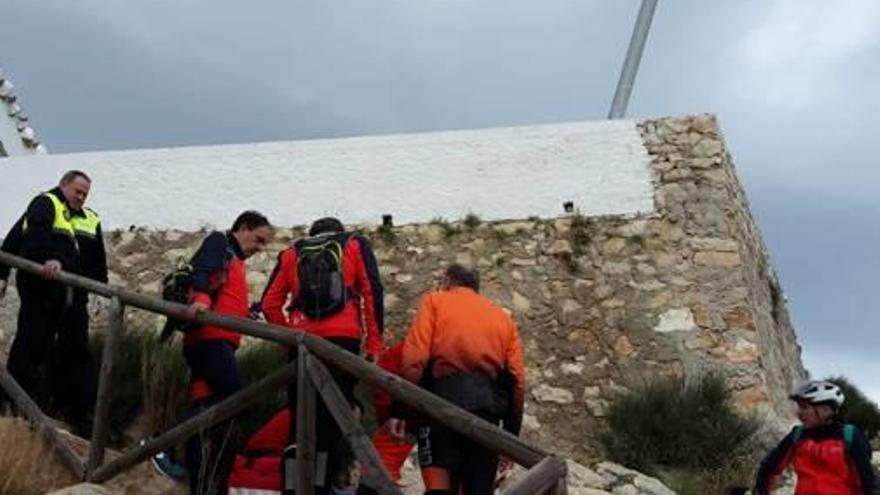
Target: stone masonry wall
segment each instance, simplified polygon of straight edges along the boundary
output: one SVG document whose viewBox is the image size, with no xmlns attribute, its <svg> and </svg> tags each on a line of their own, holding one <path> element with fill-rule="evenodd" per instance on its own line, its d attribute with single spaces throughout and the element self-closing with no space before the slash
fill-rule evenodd
<svg viewBox="0 0 880 495">
<path fill-rule="evenodd" d="M 656 212 L 644 216 L 595 216 L 582 212 L 559 218 L 485 223 L 474 217 L 448 222 L 441 219 L 428 224 L 399 226 L 387 231 L 368 226 L 362 230 L 373 241 L 385 285 L 388 332 L 403 334 L 420 297 L 433 283 L 444 266 L 455 261 L 479 267 L 483 280 L 483 293 L 511 311 L 519 324 L 527 361 L 528 387 L 524 436 L 551 450 L 582 461 L 597 451 L 596 432 L 611 396 L 659 375 L 694 377 L 708 371 L 718 371 L 728 378 L 742 407 L 761 409 L 778 417 L 786 414 L 785 393 L 804 373 L 796 340 L 779 286 L 714 118 L 709 115 L 641 122 L 640 129 L 654 169 Z M 135 230 L 106 234 L 111 253 L 111 282 L 153 293 L 176 259 L 192 254 L 204 233 Z M 259 297 L 279 250 L 304 233 L 304 228 L 282 228 L 267 251 L 249 260 L 252 297 Z M 14 321 L 15 297 L 8 297 L 0 318 L 7 344 Z M 157 328 L 157 320 L 134 310 L 129 316 L 131 329 Z"/>
</svg>

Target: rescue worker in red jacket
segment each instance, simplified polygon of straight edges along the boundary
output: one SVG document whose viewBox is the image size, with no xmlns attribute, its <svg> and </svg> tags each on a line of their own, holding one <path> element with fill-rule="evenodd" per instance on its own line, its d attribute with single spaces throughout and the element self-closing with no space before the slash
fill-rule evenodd
<svg viewBox="0 0 880 495">
<path fill-rule="evenodd" d="M 389 430 L 388 420 L 391 419 L 391 412 L 394 407 L 394 402 L 389 393 L 381 389 L 375 389 L 372 398 L 376 420 L 380 428 L 375 431 L 372 437 L 372 442 L 382 462 L 388 471 L 393 481 L 398 482 L 401 477 L 401 471 L 406 459 L 414 447 L 413 443 L 407 439 L 402 440 L 392 436 Z M 400 375 L 402 362 L 403 348 L 404 343 L 400 342 L 384 350 L 377 363 L 379 367 L 393 374 Z"/>
<path fill-rule="evenodd" d="M 797 415 L 802 424 L 793 429 L 763 461 L 757 475 L 755 490 L 756 495 L 768 495 L 772 492 L 776 479 L 790 465 L 798 476 L 794 495 L 868 495 L 874 493 L 874 476 L 871 464 L 871 447 L 863 432 L 853 425 L 845 424 L 842 419 L 841 408 L 844 402 L 844 395 L 837 385 L 828 381 L 811 380 L 799 387 L 790 397 L 797 405 Z"/>
<path fill-rule="evenodd" d="M 345 231 L 343 224 L 336 218 L 327 217 L 315 221 L 309 229 L 309 237 L 298 241 L 292 247 L 281 252 L 262 299 L 262 310 L 268 322 L 283 325 L 321 337 L 354 354 L 360 355 L 362 343 L 368 359 L 374 361 L 381 350 L 384 312 L 383 305 L 383 291 L 374 254 L 368 242 L 363 236 Z M 329 482 L 344 466 L 337 465 L 342 456 L 341 433 L 322 400 L 318 400 L 316 416 L 316 470 L 327 474 L 324 479 L 316 479 L 318 494 L 329 490 Z M 331 367 L 329 371 L 347 399 L 352 402 L 356 379 Z M 296 401 L 296 382 L 289 389 L 289 402 L 292 408 Z M 285 480 L 286 493 L 291 493 L 290 480 Z M 296 349 L 291 349 L 290 361 L 296 359 Z"/>
<path fill-rule="evenodd" d="M 453 263 L 445 272 L 439 291 L 428 294 L 422 300 L 404 342 L 401 367 L 403 377 L 426 388 L 460 407 L 504 428 L 514 435 L 518 435 L 522 421 L 525 381 L 521 344 L 516 324 L 506 312 L 479 294 L 479 280 L 477 272 Z M 418 428 L 419 461 L 427 494 L 438 495 L 487 495 L 493 493 L 498 460 L 498 455 L 463 436 L 449 431 L 437 424 L 426 421 Z M 394 418 L 390 423 L 391 432 L 400 438 L 404 436 L 405 420 Z"/>
<path fill-rule="evenodd" d="M 249 318 L 249 291 L 246 276 L 245 260 L 263 249 L 274 234 L 274 229 L 264 215 L 254 211 L 246 211 L 239 215 L 229 232 L 212 232 L 202 243 L 192 260 L 194 277 L 188 315 L 193 318 L 199 312 L 210 310 L 223 315 L 244 318 Z M 183 351 L 185 360 L 190 369 L 192 382 L 193 415 L 227 398 L 243 386 L 235 357 L 235 352 L 242 339 L 240 333 L 209 325 L 203 325 L 185 335 Z M 207 494 L 210 481 L 207 475 L 213 471 L 219 452 L 212 452 L 202 442 L 216 435 L 202 432 L 188 439 L 186 450 L 186 465 L 189 476 L 191 494 Z M 213 433 L 226 431 L 228 425 L 214 427 Z"/>
</svg>

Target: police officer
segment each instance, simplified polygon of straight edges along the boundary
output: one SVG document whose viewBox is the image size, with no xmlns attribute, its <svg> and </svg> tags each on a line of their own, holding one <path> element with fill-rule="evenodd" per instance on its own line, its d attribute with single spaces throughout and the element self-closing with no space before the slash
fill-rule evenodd
<svg viewBox="0 0 880 495">
<path fill-rule="evenodd" d="M 25 213 L 13 227 L 4 241 L 2 249 L 42 264 L 42 276 L 18 271 L 17 286 L 21 303 L 16 334 L 9 353 L 7 370 L 30 396 L 42 396 L 48 394 L 51 398 L 50 410 L 63 415 L 80 433 L 88 433 L 96 386 L 96 374 L 88 343 L 88 296 L 86 292 L 74 289 L 52 281 L 60 270 L 86 276 L 100 282 L 107 282 L 106 256 L 99 215 L 85 206 L 92 180 L 82 171 L 74 170 L 63 174 L 58 187 L 39 195 L 32 200 Z M 0 297 L 4 296 L 9 267 L 0 266 Z M 38 378 L 42 364 L 48 364 L 48 384 L 42 384 Z"/>
</svg>

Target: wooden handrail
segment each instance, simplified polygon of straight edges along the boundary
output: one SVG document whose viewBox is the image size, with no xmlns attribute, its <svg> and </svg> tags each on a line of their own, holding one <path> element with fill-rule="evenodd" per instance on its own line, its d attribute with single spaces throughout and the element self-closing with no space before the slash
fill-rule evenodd
<svg viewBox="0 0 880 495">
<path fill-rule="evenodd" d="M 158 297 L 111 286 L 74 274 L 62 271 L 53 276 L 56 282 L 112 299 L 120 311 L 113 313 L 113 320 L 120 319 L 123 305 L 128 305 L 170 317 L 215 326 L 297 348 L 309 351 L 321 360 L 358 378 L 364 382 L 387 391 L 396 400 L 493 451 L 501 454 L 532 470 L 509 491 L 509 495 L 531 493 L 557 486 L 557 492 L 564 492 L 566 467 L 564 463 L 493 424 L 444 400 L 406 380 L 339 348 L 330 342 L 300 330 L 217 314 L 209 311 L 199 313 L 193 319 L 186 315 L 187 306 L 162 300 Z M 259 382 L 239 392 L 141 446 L 131 449 L 109 463 L 99 467 L 103 453 L 103 424 L 109 402 L 109 370 L 112 366 L 113 334 L 122 330 L 113 328 L 106 344 L 110 345 L 107 374 L 96 416 L 94 444 L 90 449 L 87 466 L 60 437 L 40 410 L 5 370 L 0 370 L 0 384 L 56 449 L 68 467 L 81 479 L 88 475 L 91 481 L 101 483 L 196 432 L 237 414 L 247 406 L 296 377 L 298 365 L 309 364 L 309 358 L 287 365 Z M 37 275 L 42 275 L 42 266 L 26 259 L 0 251 L 0 263 Z M 318 360 L 308 365 L 311 379 L 324 374 Z M 297 462 L 308 464 L 308 459 L 302 458 Z"/>
<path fill-rule="evenodd" d="M 495 425 L 455 406 L 410 382 L 356 356 L 321 338 L 295 329 L 216 314 L 212 312 L 202 312 L 191 320 L 295 347 L 301 342 L 309 351 L 325 362 L 359 378 L 370 385 L 384 389 L 395 399 L 430 418 L 486 447 L 507 457 L 526 467 L 532 467 L 549 455 L 542 450 L 526 443 Z M 187 319 L 185 305 L 165 301 L 157 297 L 108 285 L 77 275 L 62 271 L 55 276 L 55 281 L 110 298 L 118 298 L 121 303 L 179 319 Z M 29 260 L 0 251 L 0 263 L 37 275 L 42 274 L 42 266 Z"/>
<path fill-rule="evenodd" d="M 297 375 L 296 363 L 286 365 L 254 384 L 233 394 L 219 403 L 201 412 L 141 446 L 128 450 L 115 459 L 95 470 L 91 477 L 93 482 L 102 483 L 155 454 L 173 446 L 182 440 L 219 422 L 229 419 L 254 403 L 287 383 Z"/>
<path fill-rule="evenodd" d="M 315 454 L 316 444 L 316 392 L 308 373 L 307 360 L 308 353 L 303 345 L 299 345 L 297 351 L 297 368 L 298 366 L 296 409 L 296 472 L 296 494 L 314 495 Z"/>
<path fill-rule="evenodd" d="M 543 494 L 557 486 L 558 481 L 567 477 L 567 466 L 565 462 L 559 458 L 554 456 L 549 456 L 527 471 L 523 477 L 515 484 L 506 491 L 503 495 L 526 495 Z"/>
<path fill-rule="evenodd" d="M 381 495 L 402 495 L 400 488 L 393 482 L 373 444 L 359 422 L 355 418 L 350 405 L 339 387 L 322 363 L 306 354 L 304 358 L 306 362 L 309 376 L 328 410 L 335 420 L 340 430 L 365 468 L 365 479 L 369 487 Z"/>
<path fill-rule="evenodd" d="M 113 369 L 115 364 L 116 353 L 123 332 L 124 318 L 124 307 L 116 297 L 111 302 L 109 313 L 109 324 L 104 341 L 95 409 L 92 436 L 89 446 L 89 453 L 86 474 L 88 480 L 96 468 L 100 466 L 104 460 L 105 449 L 109 433 L 109 423 Z"/>
<path fill-rule="evenodd" d="M 7 371 L 0 366 L 0 385 L 7 393 L 19 410 L 28 420 L 31 424 L 35 425 L 39 432 L 43 436 L 53 449 L 60 457 L 64 464 L 78 479 L 83 479 L 85 472 L 85 465 L 83 461 L 61 437 L 56 428 L 50 424 L 47 417 Z M 15 446 L 6 446 L 13 449 Z"/>
</svg>

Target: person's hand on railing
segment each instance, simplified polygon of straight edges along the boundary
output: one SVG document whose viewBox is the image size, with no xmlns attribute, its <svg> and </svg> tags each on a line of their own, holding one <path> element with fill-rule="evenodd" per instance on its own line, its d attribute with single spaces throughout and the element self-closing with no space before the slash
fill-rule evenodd
<svg viewBox="0 0 880 495">
<path fill-rule="evenodd" d="M 393 418 L 388 419 L 388 430 L 391 437 L 395 440 L 401 442 L 405 441 L 406 431 L 406 421 L 403 419 Z"/>
<path fill-rule="evenodd" d="M 495 485 L 496 489 L 500 487 L 513 475 L 515 463 L 507 457 L 499 454 L 496 472 Z"/>
<path fill-rule="evenodd" d="M 62 268 L 62 264 L 59 260 L 51 259 L 44 262 L 42 272 L 45 277 L 51 279 L 55 278 Z"/>
<path fill-rule="evenodd" d="M 189 319 L 195 319 L 197 315 L 209 309 L 209 307 L 203 303 L 198 301 L 195 301 L 189 305 L 184 315 Z"/>
</svg>

